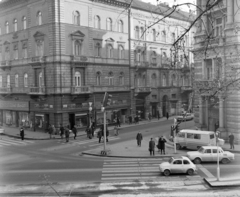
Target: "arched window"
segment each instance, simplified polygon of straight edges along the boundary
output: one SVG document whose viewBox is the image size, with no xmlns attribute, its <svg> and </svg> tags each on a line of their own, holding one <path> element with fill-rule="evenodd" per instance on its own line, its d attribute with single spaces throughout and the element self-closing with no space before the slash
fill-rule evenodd
<svg viewBox="0 0 240 197">
<path fill-rule="evenodd" d="M 140 31 L 139 33 L 139 27 L 137 25 L 135 28 L 135 39 L 139 39 L 140 36 L 139 35 Z"/>
<path fill-rule="evenodd" d="M 7 78 L 7 86 L 9 89 L 10 85 L 10 75 L 8 73 Z"/>
<path fill-rule="evenodd" d="M 154 28 L 152 31 L 152 37 L 153 41 L 156 41 L 156 30 Z"/>
<path fill-rule="evenodd" d="M 0 87 L 3 87 L 3 82 L 2 84 L 3 78 L 1 74 L 0 77 Z"/>
<path fill-rule="evenodd" d="M 96 84 L 97 86 L 101 85 L 101 74 L 102 73 L 98 72 L 96 74 Z"/>
<path fill-rule="evenodd" d="M 140 29 L 140 36 L 142 40 L 145 40 L 144 32 L 144 28 L 142 26 Z"/>
<path fill-rule="evenodd" d="M 180 86 L 183 86 L 183 76 L 181 76 L 180 79 Z"/>
<path fill-rule="evenodd" d="M 175 40 L 175 33 L 172 33 L 172 41 L 174 44 Z"/>
<path fill-rule="evenodd" d="M 107 18 L 107 30 L 112 31 L 112 19 L 111 18 Z"/>
<path fill-rule="evenodd" d="M 96 43 L 95 48 L 95 53 L 96 57 L 100 57 L 101 55 L 101 47 L 100 43 Z"/>
<path fill-rule="evenodd" d="M 124 59 L 124 50 L 123 46 L 120 45 L 119 48 L 119 59 Z"/>
<path fill-rule="evenodd" d="M 42 25 L 42 14 L 39 10 L 37 13 L 37 25 Z"/>
<path fill-rule="evenodd" d="M 73 24 L 76 25 L 80 25 L 80 13 L 78 11 L 74 11 L 73 14 Z"/>
<path fill-rule="evenodd" d="M 78 70 L 76 73 L 75 71 L 75 76 L 74 77 L 75 81 L 75 85 L 76 87 L 80 87 L 81 85 L 81 74 Z"/>
<path fill-rule="evenodd" d="M 9 32 L 9 23 L 7 21 L 5 24 L 5 31 L 7 35 Z"/>
<path fill-rule="evenodd" d="M 157 85 L 157 83 L 156 74 L 154 73 L 151 78 L 152 78 L 152 87 L 156 87 Z"/>
<path fill-rule="evenodd" d="M 14 32 L 18 31 L 17 30 L 17 19 L 14 19 L 13 24 L 14 28 Z"/>
<path fill-rule="evenodd" d="M 114 85 L 114 81 L 113 74 L 112 72 L 109 72 L 108 77 L 108 83 L 111 87 L 112 86 Z"/>
<path fill-rule="evenodd" d="M 100 17 L 96 15 L 94 18 L 94 26 L 95 28 L 100 29 L 101 28 L 100 23 L 101 22 Z"/>
<path fill-rule="evenodd" d="M 26 72 L 24 75 L 24 87 L 28 87 L 28 74 Z"/>
<path fill-rule="evenodd" d="M 175 74 L 173 74 L 172 77 L 172 86 L 177 86 L 177 82 Z"/>
<path fill-rule="evenodd" d="M 118 31 L 122 33 L 123 33 L 123 22 L 124 21 L 120 20 L 118 22 Z"/>
<path fill-rule="evenodd" d="M 165 42 L 166 42 L 166 31 L 164 29 L 162 32 L 162 41 Z"/>
<path fill-rule="evenodd" d="M 80 56 L 82 52 L 82 43 L 80 41 L 76 40 L 74 43 L 74 55 L 76 56 Z"/>
<path fill-rule="evenodd" d="M 18 74 L 15 74 L 15 87 L 19 87 L 19 78 Z"/>
<path fill-rule="evenodd" d="M 119 85 L 124 85 L 124 73 L 122 71 L 119 76 Z"/>
<path fill-rule="evenodd" d="M 142 78 L 142 86 L 146 86 L 146 75 L 144 74 Z"/>
<path fill-rule="evenodd" d="M 113 58 L 113 48 L 111 44 L 108 44 L 107 47 L 107 58 Z"/>
<path fill-rule="evenodd" d="M 164 87 L 167 86 L 167 81 L 166 76 L 167 75 L 163 74 L 162 83 L 163 88 Z"/>
<path fill-rule="evenodd" d="M 5 48 L 5 60 L 10 60 L 10 50 L 8 46 Z"/>
<path fill-rule="evenodd" d="M 27 23 L 26 16 L 23 16 L 22 19 L 22 25 L 24 27 L 22 27 L 24 31 L 27 27 Z"/>
<path fill-rule="evenodd" d="M 41 73 L 40 71 L 38 79 L 39 85 L 39 87 L 42 87 L 44 84 L 42 71 Z"/>
<path fill-rule="evenodd" d="M 157 55 L 155 51 L 153 51 L 151 55 L 151 61 L 154 67 L 155 66 L 157 65 Z"/>
</svg>

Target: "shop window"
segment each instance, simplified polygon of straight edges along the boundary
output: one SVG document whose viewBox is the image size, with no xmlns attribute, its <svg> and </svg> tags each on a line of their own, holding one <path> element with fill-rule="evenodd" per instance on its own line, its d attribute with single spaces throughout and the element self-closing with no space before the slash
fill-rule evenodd
<svg viewBox="0 0 240 197">
<path fill-rule="evenodd" d="M 43 126 L 46 126 L 45 123 L 44 119 L 44 115 L 40 114 L 36 114 L 35 117 L 35 127 L 37 128 L 41 128 L 39 129 L 46 128 Z"/>
<path fill-rule="evenodd" d="M 28 87 L 28 74 L 26 72 L 24 75 L 24 87 Z"/>
<path fill-rule="evenodd" d="M 88 119 L 87 115 L 77 114 L 75 114 L 75 124 L 76 128 L 80 128 L 85 127 L 88 125 Z"/>
<path fill-rule="evenodd" d="M 19 87 L 19 75 L 17 73 L 15 76 L 15 87 Z"/>
<path fill-rule="evenodd" d="M 73 23 L 74 25 L 78 25 L 79 27 L 80 23 L 80 13 L 78 11 L 74 11 L 73 14 Z"/>
<path fill-rule="evenodd" d="M 12 126 L 16 126 L 16 112 L 10 111 L 4 111 L 4 123 L 7 125 Z"/>
<path fill-rule="evenodd" d="M 75 71 L 75 77 L 74 75 L 75 81 L 75 85 L 76 87 L 80 87 L 81 85 L 81 73 L 77 71 L 76 73 Z"/>
<path fill-rule="evenodd" d="M 108 77 L 108 84 L 109 86 L 113 86 L 114 84 L 114 80 L 113 73 L 111 72 L 109 72 Z"/>
<path fill-rule="evenodd" d="M 101 20 L 99 16 L 95 16 L 94 19 L 94 24 L 95 28 L 100 29 L 101 27 Z"/>
<path fill-rule="evenodd" d="M 22 19 L 22 27 L 24 31 L 27 27 L 27 21 L 26 16 L 23 16 Z"/>
<path fill-rule="evenodd" d="M 37 13 L 37 25 L 42 25 L 42 14 L 39 10 Z"/>
<path fill-rule="evenodd" d="M 8 73 L 7 78 L 7 86 L 9 89 L 11 85 L 10 84 L 10 75 Z"/>
<path fill-rule="evenodd" d="M 19 118 L 18 122 L 19 120 L 19 125 L 24 127 L 27 128 L 32 128 L 32 122 L 31 122 L 29 117 L 29 113 L 25 112 L 19 112 Z"/>
<path fill-rule="evenodd" d="M 96 77 L 96 84 L 97 86 L 101 85 L 101 73 L 99 72 L 97 72 Z"/>
<path fill-rule="evenodd" d="M 122 33 L 123 33 L 123 29 L 124 25 L 123 27 L 123 22 L 124 21 L 120 20 L 118 22 L 118 31 Z"/>
<path fill-rule="evenodd" d="M 121 72 L 119 78 L 119 85 L 124 85 L 124 76 L 123 72 Z"/>
<path fill-rule="evenodd" d="M 108 31 L 112 31 L 112 19 L 111 18 L 107 18 L 107 29 Z"/>
<path fill-rule="evenodd" d="M 13 23 L 14 31 L 15 33 L 17 30 L 17 19 L 14 19 Z"/>
<path fill-rule="evenodd" d="M 6 22 L 5 25 L 5 31 L 7 35 L 9 32 L 9 22 Z"/>
</svg>

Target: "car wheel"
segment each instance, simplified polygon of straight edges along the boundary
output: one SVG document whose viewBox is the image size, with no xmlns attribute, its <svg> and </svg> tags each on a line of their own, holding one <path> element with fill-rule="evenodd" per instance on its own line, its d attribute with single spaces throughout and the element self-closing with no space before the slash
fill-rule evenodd
<svg viewBox="0 0 240 197">
<path fill-rule="evenodd" d="M 181 149 L 181 145 L 180 144 L 176 144 L 176 149 L 179 150 Z"/>
<path fill-rule="evenodd" d="M 195 164 L 201 164 L 201 159 L 199 158 L 195 158 L 194 161 Z"/>
<path fill-rule="evenodd" d="M 220 161 L 224 164 L 226 164 L 230 162 L 229 159 L 225 158 L 224 158 Z"/>
<path fill-rule="evenodd" d="M 163 174 L 166 176 L 169 176 L 170 175 L 170 171 L 168 170 L 164 170 Z"/>
<path fill-rule="evenodd" d="M 188 169 L 187 172 L 188 175 L 193 175 L 194 172 L 193 169 Z"/>
</svg>

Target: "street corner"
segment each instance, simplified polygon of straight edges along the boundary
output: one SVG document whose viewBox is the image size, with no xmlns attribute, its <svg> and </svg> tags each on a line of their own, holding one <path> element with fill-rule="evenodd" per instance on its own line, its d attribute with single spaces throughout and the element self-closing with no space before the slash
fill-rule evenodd
<svg viewBox="0 0 240 197">
<path fill-rule="evenodd" d="M 203 178 L 204 181 L 211 187 L 239 187 L 240 185 L 240 177 L 238 178 L 220 178 L 219 180 L 216 178 Z"/>
</svg>

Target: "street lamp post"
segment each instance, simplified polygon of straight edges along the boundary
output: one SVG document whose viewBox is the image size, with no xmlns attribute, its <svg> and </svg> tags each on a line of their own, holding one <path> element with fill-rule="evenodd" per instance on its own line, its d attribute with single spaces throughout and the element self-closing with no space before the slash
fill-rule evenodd
<svg viewBox="0 0 240 197">
<path fill-rule="evenodd" d="M 105 155 L 106 151 L 106 113 L 105 106 L 104 108 L 102 105 L 101 110 L 104 114 L 104 121 L 103 125 L 104 127 L 103 132 L 104 132 L 103 136 L 104 140 L 104 150 L 103 150 Z"/>
<path fill-rule="evenodd" d="M 220 179 L 220 172 L 219 159 L 219 151 L 218 146 L 219 148 L 218 143 L 219 139 L 218 141 L 219 133 L 220 132 L 216 131 L 216 137 L 217 151 L 217 181 L 221 180 Z"/>
<path fill-rule="evenodd" d="M 91 112 L 93 108 L 92 107 L 92 102 L 89 102 L 89 128 L 91 125 Z"/>
<path fill-rule="evenodd" d="M 176 130 L 177 120 L 178 119 L 174 118 L 174 139 L 173 137 L 174 141 L 174 153 L 176 154 L 177 153 L 176 150 Z"/>
</svg>

